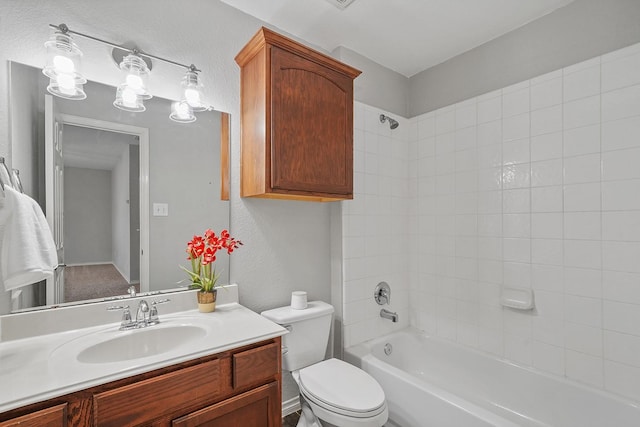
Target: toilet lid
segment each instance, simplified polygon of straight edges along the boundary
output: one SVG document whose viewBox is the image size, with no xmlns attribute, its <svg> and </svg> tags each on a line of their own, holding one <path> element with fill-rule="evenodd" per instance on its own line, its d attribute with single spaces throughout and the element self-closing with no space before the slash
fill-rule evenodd
<svg viewBox="0 0 640 427">
<path fill-rule="evenodd" d="M 385 396 L 381 387 L 374 378 L 364 371 L 343 361 L 333 358 L 310 366 L 299 371 L 301 385 L 307 395 L 336 408 L 352 412 L 363 413 L 375 411 L 385 404 Z"/>
</svg>

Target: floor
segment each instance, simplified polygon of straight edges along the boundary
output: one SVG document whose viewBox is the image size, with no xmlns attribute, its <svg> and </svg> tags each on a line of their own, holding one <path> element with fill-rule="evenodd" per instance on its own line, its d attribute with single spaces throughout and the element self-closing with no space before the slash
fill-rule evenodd
<svg viewBox="0 0 640 427">
<path fill-rule="evenodd" d="M 291 414 L 283 418 L 282 423 L 282 427 L 296 427 L 297 424 L 300 416 L 300 412 L 298 411 L 296 412 Z"/>
<path fill-rule="evenodd" d="M 127 290 L 130 285 L 112 264 L 101 264 L 97 265 L 69 266 L 64 269 L 64 286 L 65 302 L 69 302 L 127 294 Z M 138 289 L 139 292 L 139 285 L 136 285 Z"/>
</svg>

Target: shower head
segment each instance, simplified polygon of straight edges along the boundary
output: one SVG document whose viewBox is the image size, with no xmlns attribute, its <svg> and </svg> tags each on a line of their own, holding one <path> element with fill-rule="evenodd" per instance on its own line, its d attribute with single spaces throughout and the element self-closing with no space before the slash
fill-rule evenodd
<svg viewBox="0 0 640 427">
<path fill-rule="evenodd" d="M 389 121 L 390 129 L 396 129 L 399 125 L 398 121 L 397 121 L 394 119 L 383 114 L 381 114 L 379 118 L 381 123 L 384 123 L 385 121 Z"/>
</svg>

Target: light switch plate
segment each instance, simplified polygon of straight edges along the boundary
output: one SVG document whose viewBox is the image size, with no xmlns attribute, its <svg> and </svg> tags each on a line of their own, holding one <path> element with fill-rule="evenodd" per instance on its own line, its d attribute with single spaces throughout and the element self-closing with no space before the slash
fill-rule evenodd
<svg viewBox="0 0 640 427">
<path fill-rule="evenodd" d="M 153 216 L 168 216 L 168 204 L 166 203 L 153 203 Z"/>
</svg>

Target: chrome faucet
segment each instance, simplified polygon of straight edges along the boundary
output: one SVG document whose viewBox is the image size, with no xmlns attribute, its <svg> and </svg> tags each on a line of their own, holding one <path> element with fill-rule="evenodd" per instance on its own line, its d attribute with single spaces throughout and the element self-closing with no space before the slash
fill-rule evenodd
<svg viewBox="0 0 640 427">
<path fill-rule="evenodd" d="M 399 318 L 399 316 L 396 312 L 392 312 L 389 310 L 385 309 L 381 309 L 380 314 L 381 318 L 389 319 L 394 323 L 398 322 Z"/>
<path fill-rule="evenodd" d="M 157 305 L 169 302 L 171 299 L 163 299 L 161 300 L 153 301 L 150 308 L 148 303 L 144 300 L 140 300 L 137 311 L 135 320 L 132 320 L 132 316 L 128 305 L 124 306 L 114 306 L 106 307 L 108 311 L 122 310 L 123 312 L 121 323 L 119 330 L 123 331 L 142 328 L 160 323 L 158 315 Z"/>
<path fill-rule="evenodd" d="M 136 324 L 138 328 L 142 328 L 148 326 L 148 320 L 149 306 L 146 300 L 141 300 L 139 303 L 136 316 Z"/>
<path fill-rule="evenodd" d="M 136 291 L 136 287 L 133 285 L 131 285 L 128 289 L 127 291 L 130 297 L 136 297 L 137 293 Z"/>
<path fill-rule="evenodd" d="M 377 304 L 380 305 L 389 304 L 390 302 L 391 289 L 387 282 L 380 282 L 376 287 L 374 291 L 374 298 Z"/>
</svg>

